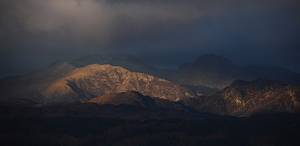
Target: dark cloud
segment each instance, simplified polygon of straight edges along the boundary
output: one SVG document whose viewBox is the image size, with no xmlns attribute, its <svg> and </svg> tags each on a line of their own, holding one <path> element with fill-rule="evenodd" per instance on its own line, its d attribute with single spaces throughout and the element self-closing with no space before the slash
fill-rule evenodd
<svg viewBox="0 0 300 146">
<path fill-rule="evenodd" d="M 255 0 L 249 1 L 237 0 L 116 0 L 0 0 L 0 27 L 1 55 L 3 62 L 8 60 L 18 69 L 17 63 L 27 59 L 17 59 L 24 55 L 31 56 L 39 54 L 38 60 L 45 58 L 52 61 L 56 58 L 61 58 L 101 52 L 105 50 L 134 52 L 140 54 L 164 57 L 165 54 L 173 54 L 174 62 L 182 62 L 178 54 L 191 58 L 198 54 L 205 53 L 215 53 L 227 56 L 245 63 L 262 63 L 288 66 L 296 69 L 300 68 L 297 64 L 300 60 L 299 41 L 300 27 L 300 6 L 298 0 Z M 36 61 L 28 61 L 28 64 Z"/>
</svg>

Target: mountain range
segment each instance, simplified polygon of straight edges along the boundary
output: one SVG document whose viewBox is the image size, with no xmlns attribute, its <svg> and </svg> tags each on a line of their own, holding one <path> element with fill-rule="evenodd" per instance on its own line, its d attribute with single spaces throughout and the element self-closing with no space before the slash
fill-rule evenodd
<svg viewBox="0 0 300 146">
<path fill-rule="evenodd" d="M 265 112 L 299 112 L 300 97 L 298 84 L 299 74 L 284 69 L 276 68 L 272 68 L 246 67 L 237 65 L 226 58 L 214 55 L 205 55 L 198 58 L 195 62 L 182 65 L 176 70 L 160 70 L 147 64 L 130 57 L 123 57 L 116 59 L 109 57 L 97 56 L 81 58 L 73 61 L 53 64 L 42 70 L 20 76 L 5 78 L 0 81 L 0 91 L 2 96 L 0 102 L 9 105 L 49 106 L 49 105 L 78 103 L 82 104 L 107 105 L 115 105 L 113 106 L 125 105 L 153 109 L 167 109 L 203 112 L 239 116 Z"/>
</svg>

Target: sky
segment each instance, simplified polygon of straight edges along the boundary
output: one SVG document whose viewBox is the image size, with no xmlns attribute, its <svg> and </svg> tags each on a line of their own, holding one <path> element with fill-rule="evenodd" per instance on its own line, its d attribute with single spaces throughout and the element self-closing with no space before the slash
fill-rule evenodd
<svg viewBox="0 0 300 146">
<path fill-rule="evenodd" d="M 99 54 L 106 52 L 113 52 L 135 54 L 148 61 L 165 64 L 177 64 L 192 60 L 199 55 L 206 54 L 215 54 L 227 57 L 240 64 L 264 64 L 282 66 L 300 72 L 300 0 L 179 0 L 0 0 L 0 63 L 1 69 L 0 76 L 22 73 L 44 66 L 57 60 L 70 59 L 86 55 Z"/>
</svg>

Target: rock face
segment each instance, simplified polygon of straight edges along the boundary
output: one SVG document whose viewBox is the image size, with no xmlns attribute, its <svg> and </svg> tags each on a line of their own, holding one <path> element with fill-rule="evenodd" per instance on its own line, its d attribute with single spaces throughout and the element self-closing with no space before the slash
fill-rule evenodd
<svg viewBox="0 0 300 146">
<path fill-rule="evenodd" d="M 240 80 L 236 81 L 229 86 L 225 88 L 221 91 L 213 95 L 207 96 L 202 96 L 195 98 L 184 100 L 185 104 L 190 106 L 198 110 L 198 111 L 215 113 L 219 114 L 239 116 L 245 115 L 249 115 L 257 113 L 272 112 L 300 112 L 300 87 L 281 83 L 281 82 L 266 80 L 259 79 L 252 81 L 242 81 Z"/>
<path fill-rule="evenodd" d="M 169 81 L 163 79 L 157 78 L 153 76 L 142 73 L 132 72 L 124 68 L 110 65 L 102 65 L 94 64 L 79 68 L 74 70 L 64 77 L 58 80 L 53 83 L 42 93 L 45 98 L 45 102 L 54 102 L 62 100 L 68 97 L 75 97 L 81 99 L 90 98 L 115 93 L 130 91 L 136 91 L 146 96 L 154 97 L 171 101 L 178 101 L 183 99 L 188 98 L 193 96 L 191 92 L 184 88 Z"/>
<path fill-rule="evenodd" d="M 235 81 L 231 86 L 224 89 L 222 93 L 223 100 L 225 101 L 225 106 L 228 113 L 234 114 L 247 113 L 245 114 L 260 112 L 300 112 L 300 88 L 298 87 L 292 86 L 277 82 L 266 80 L 256 80 L 251 82 L 243 81 Z"/>
</svg>

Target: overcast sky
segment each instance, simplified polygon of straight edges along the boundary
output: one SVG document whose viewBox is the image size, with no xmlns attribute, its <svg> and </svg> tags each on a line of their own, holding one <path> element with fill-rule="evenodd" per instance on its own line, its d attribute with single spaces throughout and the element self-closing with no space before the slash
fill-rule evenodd
<svg viewBox="0 0 300 146">
<path fill-rule="evenodd" d="M 231 58 L 237 62 L 251 64 L 269 64 L 287 67 L 291 69 L 300 71 L 300 0 L 0 0 L 0 31 L 1 75 L 9 74 L 43 66 L 53 61 L 109 51 L 114 52 L 123 52 L 140 55 L 144 60 L 157 56 L 156 62 L 178 63 L 188 61 L 199 55 L 207 53 L 213 53 Z"/>
</svg>

